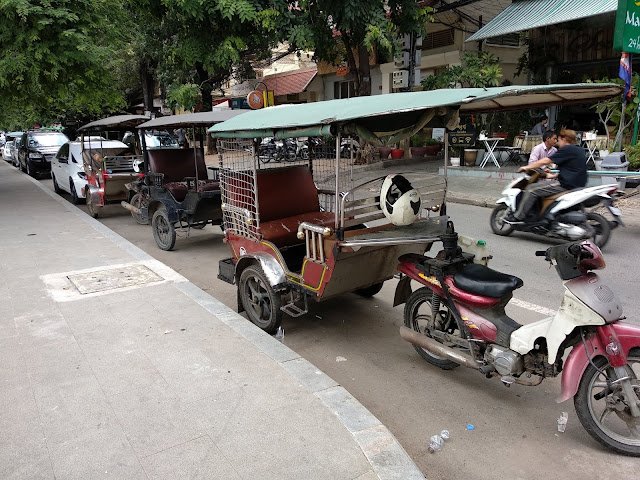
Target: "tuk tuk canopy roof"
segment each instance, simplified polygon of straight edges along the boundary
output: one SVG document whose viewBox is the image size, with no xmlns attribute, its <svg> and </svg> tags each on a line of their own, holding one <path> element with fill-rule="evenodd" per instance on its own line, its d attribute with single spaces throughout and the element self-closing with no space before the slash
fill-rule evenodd
<svg viewBox="0 0 640 480">
<path fill-rule="evenodd" d="M 108 117 L 88 123 L 77 130 L 81 132 L 86 131 L 101 131 L 107 129 L 120 129 L 124 130 L 133 128 L 140 124 L 149 120 L 149 116 L 136 115 L 127 115 L 120 115 Z"/>
<path fill-rule="evenodd" d="M 175 128 L 197 126 L 203 126 L 208 127 L 230 119 L 247 112 L 246 110 L 217 109 L 217 110 L 159 117 L 141 124 L 136 128 L 145 129 L 170 128 Z"/>
<path fill-rule="evenodd" d="M 423 128 L 436 114 L 445 117 L 446 126 L 453 127 L 457 124 L 460 113 L 488 112 L 503 110 L 511 110 L 558 104 L 596 102 L 622 93 L 622 87 L 614 84 L 595 83 L 575 84 L 512 86 L 485 88 L 464 88 L 387 94 L 293 105 L 285 105 L 250 111 L 241 116 L 213 126 L 209 130 L 214 137 L 225 138 L 286 137 L 334 135 L 338 133 L 357 134 L 376 144 L 384 143 L 389 144 L 411 135 Z"/>
</svg>

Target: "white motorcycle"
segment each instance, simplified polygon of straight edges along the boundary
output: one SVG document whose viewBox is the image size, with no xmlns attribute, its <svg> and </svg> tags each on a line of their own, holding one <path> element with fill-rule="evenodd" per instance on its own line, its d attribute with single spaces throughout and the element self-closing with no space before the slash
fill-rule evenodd
<svg viewBox="0 0 640 480">
<path fill-rule="evenodd" d="M 611 229 L 623 224 L 620 211 L 614 204 L 614 200 L 611 196 L 618 188 L 612 184 L 581 188 L 563 192 L 543 199 L 538 206 L 537 211 L 518 224 L 505 223 L 505 216 L 514 213 L 526 187 L 539 179 L 544 171 L 537 169 L 532 173 L 513 180 L 503 192 L 490 216 L 490 225 L 494 234 L 506 236 L 516 231 L 528 232 L 570 241 L 590 239 L 601 248 L 609 241 Z M 600 203 L 604 204 L 614 220 L 609 221 L 602 215 L 584 209 L 594 207 Z"/>
</svg>

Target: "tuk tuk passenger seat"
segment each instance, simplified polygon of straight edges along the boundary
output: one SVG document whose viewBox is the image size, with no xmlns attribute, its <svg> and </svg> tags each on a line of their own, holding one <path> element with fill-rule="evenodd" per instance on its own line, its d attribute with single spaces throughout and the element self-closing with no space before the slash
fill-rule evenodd
<svg viewBox="0 0 640 480">
<path fill-rule="evenodd" d="M 163 148 L 161 149 L 148 149 L 149 171 L 153 173 L 160 173 L 164 175 L 164 182 L 162 186 L 168 190 L 178 202 L 182 202 L 185 198 L 188 192 L 188 187 L 185 178 L 198 178 L 196 189 L 201 192 L 206 191 L 214 191 L 219 190 L 219 182 L 207 179 L 207 171 L 203 156 L 200 150 L 195 153 L 193 149 L 174 149 Z"/>
<path fill-rule="evenodd" d="M 301 222 L 308 222 L 317 225 L 333 227 L 335 223 L 335 214 L 331 212 L 321 212 L 318 194 L 310 169 L 305 165 L 297 165 L 292 167 L 258 170 L 256 174 L 256 182 L 258 197 L 259 233 L 263 239 L 271 242 L 280 247 L 289 246 L 300 243 L 296 233 Z"/>
</svg>

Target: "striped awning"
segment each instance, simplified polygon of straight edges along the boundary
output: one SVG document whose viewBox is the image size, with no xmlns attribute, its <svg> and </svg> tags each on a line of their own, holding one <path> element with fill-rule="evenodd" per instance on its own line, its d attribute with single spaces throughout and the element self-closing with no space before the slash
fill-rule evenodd
<svg viewBox="0 0 640 480">
<path fill-rule="evenodd" d="M 499 14 L 465 41 L 476 41 L 498 36 L 570 21 L 616 11 L 618 0 L 516 0 Z"/>
</svg>

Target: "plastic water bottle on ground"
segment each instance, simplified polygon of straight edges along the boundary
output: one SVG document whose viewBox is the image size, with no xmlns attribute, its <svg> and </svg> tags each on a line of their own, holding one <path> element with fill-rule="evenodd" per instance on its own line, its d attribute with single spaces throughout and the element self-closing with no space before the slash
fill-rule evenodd
<svg viewBox="0 0 640 480">
<path fill-rule="evenodd" d="M 568 413 L 566 412 L 562 412 L 561 416 L 557 419 L 558 431 L 559 432 L 564 433 L 565 431 L 568 419 Z"/>
<path fill-rule="evenodd" d="M 283 342 L 285 333 L 284 329 L 281 327 L 283 326 L 279 326 L 274 336 L 277 341 Z"/>
<path fill-rule="evenodd" d="M 443 449 L 444 442 L 443 438 L 439 435 L 433 435 L 430 439 L 428 450 L 430 453 L 434 453 Z"/>
</svg>

